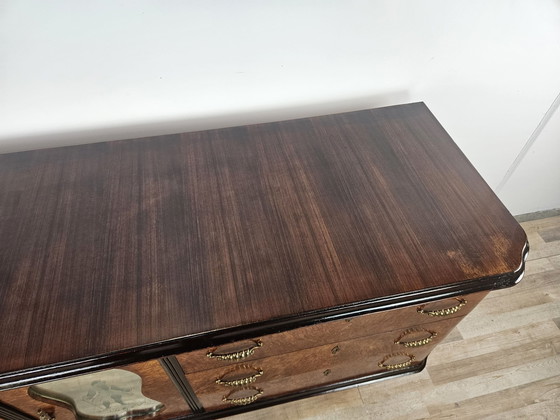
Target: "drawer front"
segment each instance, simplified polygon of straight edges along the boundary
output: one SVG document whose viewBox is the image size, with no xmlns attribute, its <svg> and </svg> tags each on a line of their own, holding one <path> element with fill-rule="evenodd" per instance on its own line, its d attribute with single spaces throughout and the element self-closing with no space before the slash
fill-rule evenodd
<svg viewBox="0 0 560 420">
<path fill-rule="evenodd" d="M 488 292 L 484 291 L 458 298 L 445 299 L 432 302 L 428 304 L 411 306 L 399 309 L 379 312 L 343 320 L 317 324 L 275 334 L 266 335 L 253 340 L 246 340 L 232 343 L 223 346 L 199 350 L 177 356 L 186 373 L 190 373 L 207 370 L 244 361 L 251 361 L 272 356 L 314 347 L 318 345 L 348 340 L 433 322 L 439 319 L 449 319 L 464 316 L 478 304 Z"/>
<path fill-rule="evenodd" d="M 249 404 L 255 400 L 269 398 L 297 391 L 338 382 L 347 379 L 356 378 L 377 372 L 396 369 L 421 362 L 460 320 L 460 316 L 409 329 L 403 329 L 367 337 L 333 343 L 289 353 L 245 362 L 206 371 L 187 374 L 187 378 L 205 409 L 212 410 L 226 408 L 232 405 L 242 405 Z"/>
<path fill-rule="evenodd" d="M 135 373 L 142 378 L 142 384 L 141 389 L 144 396 L 163 403 L 164 407 L 155 413 L 149 416 L 139 416 L 134 418 L 139 420 L 148 419 L 166 420 L 191 413 L 190 409 L 184 400 L 157 361 L 150 361 L 127 366 L 121 369 Z M 53 418 L 57 420 L 75 420 L 75 416 L 69 409 L 46 402 L 42 402 L 28 395 L 29 387 L 26 387 L 0 392 L 0 401 L 10 405 L 27 414 L 38 419 L 41 412 L 44 419 Z"/>
</svg>

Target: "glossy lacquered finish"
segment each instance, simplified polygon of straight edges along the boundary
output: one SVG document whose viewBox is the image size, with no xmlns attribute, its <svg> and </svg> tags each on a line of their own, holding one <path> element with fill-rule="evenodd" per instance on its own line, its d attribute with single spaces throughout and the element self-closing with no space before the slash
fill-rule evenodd
<svg viewBox="0 0 560 420">
<path fill-rule="evenodd" d="M 528 246 L 524 232 L 424 105 L 419 103 L 319 117 L 207 131 L 0 155 L 0 391 L 0 415 L 19 409 L 9 420 L 27 418 L 38 406 L 24 394 L 28 385 L 114 367 L 149 369 L 141 374 L 149 397 L 168 406 L 157 418 L 180 416 L 214 417 L 323 392 L 369 380 L 420 370 L 431 348 L 490 290 L 511 286 L 522 278 Z M 255 383 L 267 388 L 243 389 Z"/>
<path fill-rule="evenodd" d="M 11 373 L 129 349 L 129 353 L 156 343 L 205 335 L 211 343 L 213 334 L 269 320 L 331 310 L 347 305 L 443 287 L 477 279 L 487 288 L 496 287 L 496 278 L 520 269 L 526 239 L 523 231 L 425 106 L 420 103 L 313 118 L 193 133 L 0 155 L 0 335 L 8 342 L 0 348 L 0 385 L 18 380 Z"/>
</svg>

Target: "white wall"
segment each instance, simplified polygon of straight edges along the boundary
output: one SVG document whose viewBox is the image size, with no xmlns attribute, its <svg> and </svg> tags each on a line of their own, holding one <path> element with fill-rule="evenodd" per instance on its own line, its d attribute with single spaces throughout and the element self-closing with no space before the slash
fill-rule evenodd
<svg viewBox="0 0 560 420">
<path fill-rule="evenodd" d="M 515 208 L 520 210 L 513 214 L 527 213 L 554 208 L 560 208 L 560 112 L 557 108 L 551 118 L 519 164 L 512 173 L 511 176 L 500 190 L 498 195 L 511 211 L 516 212 Z M 557 101 L 560 102 L 560 96 Z"/>
<path fill-rule="evenodd" d="M 560 91 L 560 3 L 556 1 L 380 1 L 319 0 L 235 1 L 135 0 L 115 2 L 0 0 L 0 152 L 5 152 L 218 127 L 337 112 L 424 100 L 492 187 L 497 188 Z M 560 207 L 560 128 L 558 110 L 498 193 L 513 214 Z"/>
</svg>

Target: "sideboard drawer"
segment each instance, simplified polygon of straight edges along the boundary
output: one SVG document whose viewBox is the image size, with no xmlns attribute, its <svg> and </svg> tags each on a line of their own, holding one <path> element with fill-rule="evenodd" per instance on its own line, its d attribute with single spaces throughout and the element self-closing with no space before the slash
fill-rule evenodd
<svg viewBox="0 0 560 420">
<path fill-rule="evenodd" d="M 252 361 L 271 356 L 300 350 L 315 347 L 319 344 L 325 344 L 348 340 L 429 323 L 439 319 L 447 319 L 461 317 L 470 312 L 484 297 L 489 292 L 485 291 L 456 298 L 444 299 L 420 305 L 415 305 L 393 310 L 378 312 L 347 319 L 317 324 L 299 328 L 290 331 L 262 336 L 253 340 L 245 340 L 231 343 L 223 346 L 204 349 L 182 354 L 177 356 L 185 372 L 190 373 L 211 369 L 244 361 Z"/>
<path fill-rule="evenodd" d="M 460 316 L 429 323 L 413 329 L 402 329 L 366 337 L 345 341 L 341 341 L 288 353 L 239 363 L 210 370 L 187 374 L 187 378 L 205 409 L 212 410 L 225 408 L 232 404 L 246 405 L 258 399 L 274 397 L 288 393 L 320 386 L 387 370 L 393 370 L 422 362 L 429 353 L 461 319 Z"/>
<path fill-rule="evenodd" d="M 150 415 L 133 417 L 139 420 L 148 419 L 167 420 L 191 413 L 190 409 L 158 362 L 155 360 L 126 366 L 120 369 L 137 374 L 141 379 L 141 392 L 146 397 L 161 403 L 163 407 Z M 22 412 L 36 418 L 63 420 L 75 420 L 76 418 L 69 408 L 64 407 L 31 397 L 29 393 L 30 386 L 0 392 L 0 401 L 16 408 Z M 119 397 L 113 394 L 109 394 L 102 400 L 96 396 L 95 402 L 106 405 L 119 403 Z M 86 389 L 83 394 L 91 393 L 91 389 Z M 126 404 L 126 399 L 131 397 L 124 395 L 123 400 Z M 108 382 L 107 389 L 112 389 L 112 385 Z M 101 374 L 108 371 L 100 371 Z M 48 384 L 57 383 L 55 381 Z"/>
</svg>

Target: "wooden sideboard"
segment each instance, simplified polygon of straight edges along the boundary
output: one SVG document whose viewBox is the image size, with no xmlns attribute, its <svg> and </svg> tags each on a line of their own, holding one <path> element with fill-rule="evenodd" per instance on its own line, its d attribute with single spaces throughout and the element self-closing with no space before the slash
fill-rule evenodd
<svg viewBox="0 0 560 420">
<path fill-rule="evenodd" d="M 528 247 L 525 233 L 422 102 L 405 105 L 287 121 L 189 133 L 6 154 L 0 156 L 0 418 L 74 420 L 69 404 L 88 403 L 101 419 L 116 418 L 119 409 L 132 410 L 131 383 L 138 382 L 145 400 L 159 402 L 152 412 L 132 411 L 139 419 L 212 418 L 225 416 L 374 380 L 421 371 L 432 348 L 491 290 L 512 286 L 522 278 Z M 132 378 L 129 385 L 105 384 L 100 372 L 112 377 Z M 60 389 L 81 392 L 71 402 Z"/>
</svg>

